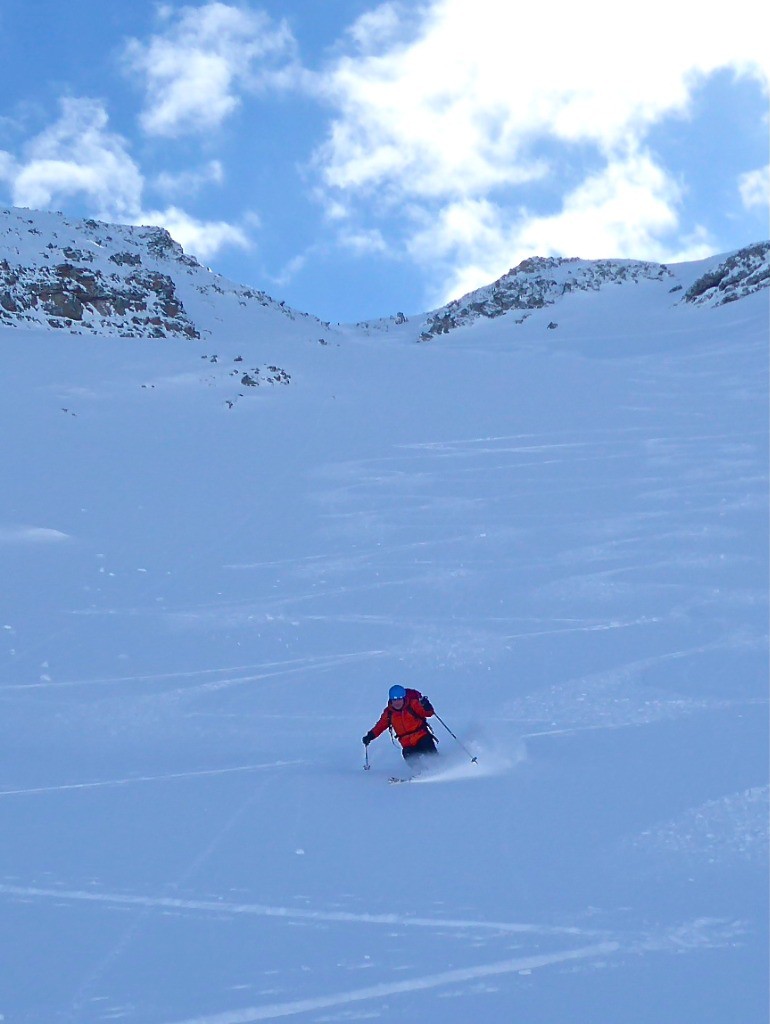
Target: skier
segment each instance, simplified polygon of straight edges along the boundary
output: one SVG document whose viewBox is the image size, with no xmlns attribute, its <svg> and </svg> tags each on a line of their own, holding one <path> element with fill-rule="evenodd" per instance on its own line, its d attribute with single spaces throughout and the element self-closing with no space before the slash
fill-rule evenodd
<svg viewBox="0 0 770 1024">
<path fill-rule="evenodd" d="M 427 755 L 437 754 L 436 740 L 426 720 L 435 714 L 429 699 L 414 689 L 407 689 L 399 685 L 390 686 L 388 703 L 377 722 L 363 738 L 363 742 L 366 747 L 387 729 L 397 737 L 402 747 L 402 754 L 405 759 Z"/>
</svg>

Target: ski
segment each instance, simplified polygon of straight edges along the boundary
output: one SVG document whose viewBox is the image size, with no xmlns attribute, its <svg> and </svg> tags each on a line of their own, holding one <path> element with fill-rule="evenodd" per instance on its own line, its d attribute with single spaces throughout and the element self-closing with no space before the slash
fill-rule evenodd
<svg viewBox="0 0 770 1024">
<path fill-rule="evenodd" d="M 388 780 L 390 784 L 408 783 L 412 781 L 412 778 L 404 778 L 392 776 Z"/>
</svg>

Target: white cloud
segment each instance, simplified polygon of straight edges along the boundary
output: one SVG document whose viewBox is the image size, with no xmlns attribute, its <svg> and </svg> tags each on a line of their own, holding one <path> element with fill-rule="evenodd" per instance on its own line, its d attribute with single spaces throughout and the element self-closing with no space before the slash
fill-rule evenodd
<svg viewBox="0 0 770 1024">
<path fill-rule="evenodd" d="M 156 210 L 142 213 L 139 219 L 134 219 L 133 223 L 160 225 L 168 230 L 174 239 L 180 243 L 187 252 L 205 260 L 213 256 L 225 247 L 249 248 L 251 244 L 249 237 L 242 228 L 224 221 L 207 221 L 196 219 L 179 208 L 172 206 L 160 211 Z"/>
<path fill-rule="evenodd" d="M 34 208 L 66 208 L 68 200 L 77 196 L 84 202 L 90 215 L 102 220 L 139 225 L 151 224 L 165 227 L 186 250 L 205 260 L 227 247 L 249 248 L 251 243 L 245 227 L 257 227 L 258 219 L 254 214 L 245 214 L 243 227 L 223 221 L 197 219 L 174 204 L 160 210 L 147 210 L 144 205 L 145 177 L 129 153 L 127 140 L 110 131 L 107 112 L 101 101 L 83 98 L 62 99 L 59 119 L 25 144 L 19 158 L 0 150 L 0 178 L 9 182 L 13 205 Z M 219 183 L 223 178 L 223 169 L 219 161 L 211 161 L 205 168 L 168 175 L 155 184 L 189 195 L 205 181 Z"/>
<path fill-rule="evenodd" d="M 660 239 L 676 228 L 679 187 L 646 153 L 642 153 L 609 163 L 604 170 L 586 178 L 577 188 L 565 195 L 559 212 L 538 216 L 519 210 L 510 211 L 486 199 L 463 199 L 445 205 L 436 219 L 425 217 L 409 248 L 419 263 L 441 260 L 451 268 L 441 290 L 431 298 L 437 306 L 499 276 L 505 270 L 534 253 L 546 256 L 567 254 L 589 259 L 606 258 L 626 254 L 642 259 L 660 259 Z M 702 258 L 713 252 L 713 245 L 704 230 L 699 228 L 667 257 L 670 261 Z"/>
<path fill-rule="evenodd" d="M 739 178 L 739 190 L 743 204 L 748 209 L 756 207 L 770 207 L 770 165 L 744 174 Z"/>
<path fill-rule="evenodd" d="M 374 253 L 382 254 L 388 252 L 388 246 L 381 232 L 376 229 L 343 230 L 339 237 L 340 245 L 358 255 Z"/>
<path fill-rule="evenodd" d="M 266 13 L 219 2 L 211 2 L 199 7 L 161 8 L 160 13 L 167 26 L 166 31 L 144 42 L 134 38 L 127 43 L 125 57 L 127 68 L 141 80 L 146 93 L 146 106 L 141 118 L 142 127 L 150 134 L 164 136 L 203 133 L 219 126 L 240 105 L 238 90 L 252 91 L 270 86 L 281 87 L 288 85 L 299 71 L 294 62 L 295 44 L 286 22 L 275 23 Z"/>
<path fill-rule="evenodd" d="M 327 76 L 326 93 L 341 109 L 322 154 L 328 183 L 332 185 L 376 184 L 389 177 L 411 182 L 410 191 L 428 194 L 471 194 L 495 184 L 516 183 L 544 173 L 547 165 L 533 160 L 528 151 L 534 141 L 545 138 L 596 144 L 605 151 L 623 148 L 664 115 L 686 112 L 694 80 L 724 66 L 765 79 L 770 75 L 770 58 L 763 41 L 746 27 L 754 0 L 737 0 L 728 20 L 699 16 L 693 4 L 650 0 L 642 13 L 627 16 L 614 0 L 588 0 L 581 4 L 556 0 L 550 5 L 548 31 L 535 5 L 501 5 L 495 0 L 433 0 L 412 43 L 376 48 L 372 37 L 377 11 L 364 15 L 364 52 L 340 59 Z M 389 36 L 396 7 L 388 3 L 381 9 Z"/>
<path fill-rule="evenodd" d="M 178 196 L 189 197 L 198 193 L 201 189 L 210 184 L 222 184 L 224 180 L 224 169 L 220 160 L 212 160 L 201 167 L 174 172 L 163 172 L 156 177 L 153 183 L 154 188 L 167 195 L 174 197 Z"/>
<path fill-rule="evenodd" d="M 60 101 L 61 111 L 58 120 L 25 145 L 22 159 L 15 161 L 6 176 L 11 181 L 13 205 L 37 208 L 45 208 L 61 204 L 69 197 L 79 195 L 88 197 L 96 216 L 103 219 L 124 220 L 140 207 L 143 176 L 128 152 L 126 141 L 108 129 L 108 115 L 101 101 L 87 98 L 65 98 Z"/>
<path fill-rule="evenodd" d="M 283 287 L 290 283 L 294 278 L 298 274 L 304 269 L 312 255 L 318 250 L 313 246 L 306 251 L 295 256 L 285 264 L 283 268 L 276 274 L 271 276 L 271 281 L 279 287 Z"/>
<path fill-rule="evenodd" d="M 658 249 L 658 239 L 677 228 L 676 208 L 681 191 L 668 175 L 646 154 L 642 153 L 609 162 L 601 172 L 588 177 L 572 192 L 564 198 L 562 210 L 555 214 L 528 218 L 520 229 L 518 241 L 522 247 L 552 256 L 564 248 L 577 255 L 594 258 L 614 256 L 618 248 L 624 252 L 633 252 L 641 258 L 654 257 Z"/>
<path fill-rule="evenodd" d="M 360 16 L 348 29 L 348 34 L 361 53 L 381 53 L 384 45 L 406 38 L 407 34 L 405 28 L 409 23 L 408 10 L 403 3 L 385 2 Z"/>
<path fill-rule="evenodd" d="M 358 202 L 375 203 L 381 213 L 396 210 L 411 232 L 410 252 L 428 264 L 440 253 L 451 262 L 457 278 L 480 285 L 509 266 L 515 253 L 550 252 L 670 258 L 670 249 L 689 249 L 680 236 L 681 184 L 646 151 L 650 129 L 668 117 L 688 118 L 694 89 L 716 70 L 726 69 L 768 85 L 770 55 L 763 34 L 755 30 L 756 0 L 735 0 L 727 17 L 711 16 L 699 3 L 652 0 L 637 10 L 603 0 L 554 0 L 545 11 L 533 4 L 499 4 L 498 0 L 432 0 L 416 10 L 389 2 L 367 13 L 348 33 L 355 49 L 330 65 L 323 83 L 324 97 L 336 110 L 326 141 L 314 156 L 337 221 L 344 206 L 351 221 Z M 548 213 L 516 208 L 523 183 L 538 183 L 550 196 Z M 567 164 L 572 174 L 569 185 L 560 182 L 560 169 Z M 582 184 L 574 175 L 585 168 Z"/>
<path fill-rule="evenodd" d="M 10 153 L 0 150 L 0 181 L 12 181 L 16 171 L 15 161 Z"/>
</svg>

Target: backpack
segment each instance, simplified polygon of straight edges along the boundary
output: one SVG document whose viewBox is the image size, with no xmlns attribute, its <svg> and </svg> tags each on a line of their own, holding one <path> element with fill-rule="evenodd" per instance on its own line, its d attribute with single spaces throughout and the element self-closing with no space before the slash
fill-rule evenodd
<svg viewBox="0 0 770 1024">
<path fill-rule="evenodd" d="M 412 704 L 421 702 L 422 694 L 417 690 L 406 687 L 406 694 L 404 707 L 403 711 L 407 711 L 418 724 L 416 728 L 408 731 L 402 734 L 404 736 L 412 735 L 413 733 L 424 730 L 438 743 L 438 737 L 436 736 L 426 718 L 413 709 Z M 388 706 L 388 728 L 391 737 L 391 741 L 395 743 L 396 734 L 392 724 L 393 709 Z"/>
</svg>

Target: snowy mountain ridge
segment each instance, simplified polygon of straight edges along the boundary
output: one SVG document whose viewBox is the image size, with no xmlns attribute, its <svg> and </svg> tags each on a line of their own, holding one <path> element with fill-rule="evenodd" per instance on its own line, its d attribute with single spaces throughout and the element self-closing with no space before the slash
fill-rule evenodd
<svg viewBox="0 0 770 1024">
<path fill-rule="evenodd" d="M 473 291 L 429 314 L 422 325 L 420 341 L 428 341 L 457 327 L 470 324 L 482 317 L 493 319 L 512 312 L 520 313 L 514 323 L 521 324 L 536 310 L 555 305 L 565 296 L 582 291 L 595 291 L 611 285 L 638 284 L 644 280 L 668 285 L 671 293 L 684 291 L 677 273 L 665 264 L 621 259 L 587 261 L 578 258 L 534 257 L 523 261 L 492 284 Z M 770 241 L 743 248 L 731 254 L 703 261 L 703 272 L 678 301 L 717 305 L 737 300 L 770 285 Z"/>
<path fill-rule="evenodd" d="M 164 228 L 107 224 L 92 219 L 72 220 L 59 213 L 14 209 L 0 210 L 0 325 L 65 329 L 72 332 L 127 337 L 177 337 L 198 339 L 211 333 L 220 306 L 237 304 L 258 331 L 286 319 L 310 324 L 314 333 L 324 326 L 315 318 L 298 312 L 271 298 L 265 292 L 237 285 L 201 265 L 194 257 L 187 255 Z"/>
<path fill-rule="evenodd" d="M 717 306 L 738 300 L 770 286 L 770 242 L 762 242 L 744 248 L 722 260 L 717 267 L 698 278 L 685 294 L 684 301 Z"/>
<path fill-rule="evenodd" d="M 514 322 L 521 324 L 530 316 L 532 311 L 556 304 L 563 296 L 580 291 L 596 291 L 609 284 L 637 283 L 641 280 L 661 281 L 674 278 L 668 268 L 661 264 L 628 260 L 610 260 L 588 261 L 577 258 L 535 257 L 523 261 L 494 282 L 453 301 L 428 316 L 421 332 L 420 340 L 427 341 L 438 335 L 449 333 L 452 329 L 469 324 L 482 317 L 493 319 L 511 312 L 522 313 Z"/>
<path fill-rule="evenodd" d="M 222 305 L 240 307 L 240 320 L 258 334 L 273 329 L 283 320 L 296 322 L 299 335 L 324 342 L 339 330 L 309 314 L 295 310 L 261 291 L 233 283 L 198 263 L 162 228 L 113 225 L 91 220 L 71 220 L 58 213 L 11 209 L 0 211 L 0 325 L 49 328 L 111 336 L 197 339 L 209 337 L 223 317 Z M 770 241 L 696 263 L 672 266 L 646 261 L 619 259 L 585 260 L 579 258 L 533 257 L 523 261 L 494 282 L 473 291 L 436 310 L 409 318 L 402 314 L 355 325 L 366 332 L 397 329 L 402 336 L 425 342 L 482 319 L 495 319 L 511 314 L 511 323 L 521 325 L 535 312 L 555 305 L 569 295 L 644 282 L 667 285 L 667 293 L 683 293 L 671 301 L 720 306 L 770 286 Z"/>
</svg>

